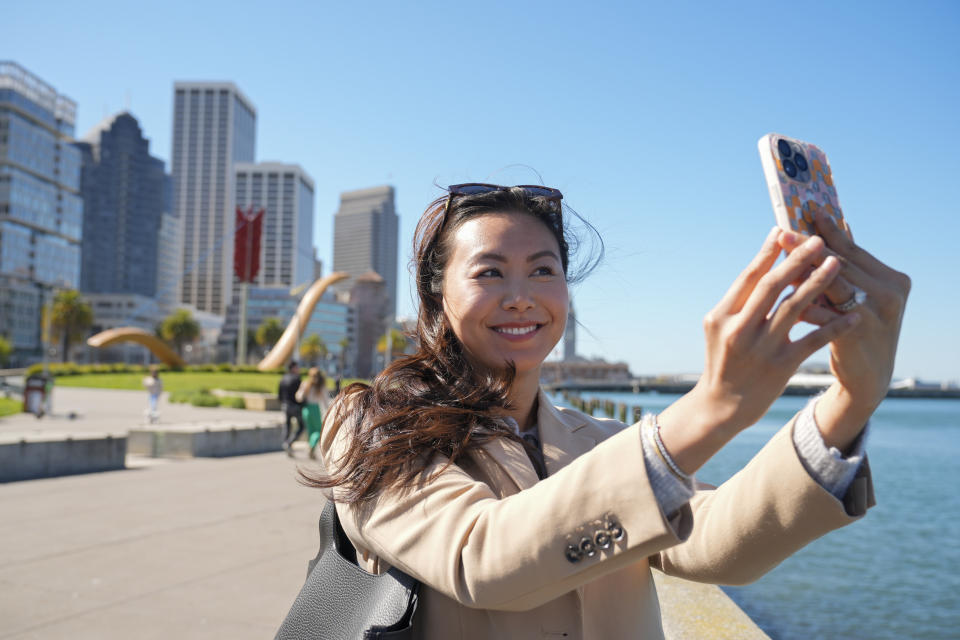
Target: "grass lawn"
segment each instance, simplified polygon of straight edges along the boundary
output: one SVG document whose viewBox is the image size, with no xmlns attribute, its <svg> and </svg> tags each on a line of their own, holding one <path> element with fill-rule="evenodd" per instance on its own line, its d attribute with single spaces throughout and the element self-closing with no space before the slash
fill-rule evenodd
<svg viewBox="0 0 960 640">
<path fill-rule="evenodd" d="M 163 383 L 164 391 L 193 391 L 203 389 L 219 389 L 241 391 L 276 393 L 281 374 L 255 373 L 206 372 L 184 371 L 186 372 L 161 372 L 160 376 Z M 55 385 L 62 387 L 77 387 L 143 390 L 142 381 L 146 373 L 110 373 L 108 374 L 85 374 L 55 377 Z"/>
<path fill-rule="evenodd" d="M 22 405 L 21 401 L 13 398 L 6 398 L 0 397 L 0 417 L 20 413 L 22 409 Z"/>
</svg>

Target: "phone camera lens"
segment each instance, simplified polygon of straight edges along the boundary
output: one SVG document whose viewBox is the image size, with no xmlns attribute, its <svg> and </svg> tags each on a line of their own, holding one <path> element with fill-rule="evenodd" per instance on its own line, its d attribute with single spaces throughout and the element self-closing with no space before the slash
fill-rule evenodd
<svg viewBox="0 0 960 640">
<path fill-rule="evenodd" d="M 781 158 L 790 158 L 792 152 L 791 148 L 789 144 L 786 140 L 780 139 L 777 144 L 778 150 Z"/>
<path fill-rule="evenodd" d="M 797 169 L 801 172 L 807 171 L 808 167 L 807 161 L 803 155 L 797 152 L 794 156 L 793 161 L 796 165 Z"/>
<path fill-rule="evenodd" d="M 798 174 L 797 167 L 794 162 L 788 159 L 784 159 L 782 162 L 783 169 L 787 176 L 791 178 L 795 178 Z"/>
</svg>

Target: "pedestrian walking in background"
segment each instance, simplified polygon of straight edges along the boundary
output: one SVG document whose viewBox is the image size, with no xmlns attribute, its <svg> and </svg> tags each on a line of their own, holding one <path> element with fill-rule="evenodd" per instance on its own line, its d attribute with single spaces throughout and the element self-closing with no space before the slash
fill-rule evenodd
<svg viewBox="0 0 960 640">
<path fill-rule="evenodd" d="M 159 421 L 158 402 L 163 389 L 162 381 L 159 376 L 159 370 L 156 365 L 152 365 L 149 369 L 149 375 L 144 378 L 142 382 L 148 393 L 148 397 L 149 403 L 147 411 L 147 420 L 151 425 Z"/>
<path fill-rule="evenodd" d="M 307 378 L 302 382 L 296 394 L 296 398 L 302 405 L 301 417 L 307 429 L 309 446 L 309 455 L 310 459 L 315 459 L 315 448 L 320 438 L 323 418 L 326 414 L 330 400 L 326 385 L 326 378 L 323 372 L 317 367 L 309 369 Z"/>
<path fill-rule="evenodd" d="M 297 392 L 301 384 L 299 364 L 292 360 L 288 366 L 288 371 L 281 379 L 278 389 L 278 397 L 285 416 L 283 438 L 283 447 L 289 457 L 293 457 L 292 445 L 303 431 L 304 425 L 301 410 L 301 404 L 297 397 Z M 292 428 L 292 420 L 297 422 L 297 428 L 294 432 Z"/>
</svg>

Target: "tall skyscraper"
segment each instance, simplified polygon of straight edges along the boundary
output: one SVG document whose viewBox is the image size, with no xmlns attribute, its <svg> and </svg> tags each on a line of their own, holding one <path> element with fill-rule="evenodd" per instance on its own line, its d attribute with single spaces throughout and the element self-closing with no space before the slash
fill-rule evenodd
<svg viewBox="0 0 960 640">
<path fill-rule="evenodd" d="M 313 231 L 314 181 L 299 165 L 265 162 L 256 164 L 242 163 L 235 166 L 235 203 L 245 211 L 252 206 L 255 212 L 261 208 L 265 210 L 261 240 L 260 267 L 255 285 L 283 285 L 290 287 L 312 281 L 314 270 Z"/>
<path fill-rule="evenodd" d="M 392 320 L 396 314 L 398 226 L 398 217 L 395 211 L 393 186 L 382 186 L 373 188 L 343 192 L 339 209 L 335 215 L 334 228 L 333 270 L 346 272 L 356 277 L 373 270 L 383 278 L 388 301 L 385 311 Z M 348 281 L 342 286 L 348 288 L 352 285 Z"/>
<path fill-rule="evenodd" d="M 80 276 L 80 244 L 83 210 L 80 188 L 80 151 L 70 144 L 74 132 L 76 104 L 15 62 L 0 61 L 0 332 L 15 346 L 14 363 L 40 350 L 40 312 L 42 301 L 53 288 L 77 288 Z"/>
<path fill-rule="evenodd" d="M 150 298 L 155 297 L 157 290 L 159 233 L 167 199 L 165 195 L 170 177 L 165 173 L 163 161 L 149 154 L 149 142 L 144 137 L 137 121 L 130 113 L 124 112 L 107 118 L 88 132 L 78 144 L 83 156 L 81 187 L 84 203 L 81 280 L 81 290 L 90 293 L 113 293 L 136 294 Z"/>
<path fill-rule="evenodd" d="M 203 311 L 223 315 L 232 298 L 234 279 L 232 271 L 234 223 L 234 166 L 239 162 L 254 162 L 256 113 L 255 107 L 232 82 L 176 82 L 174 88 L 174 111 L 171 167 L 174 187 L 174 210 L 183 225 L 183 263 L 181 301 Z"/>
</svg>

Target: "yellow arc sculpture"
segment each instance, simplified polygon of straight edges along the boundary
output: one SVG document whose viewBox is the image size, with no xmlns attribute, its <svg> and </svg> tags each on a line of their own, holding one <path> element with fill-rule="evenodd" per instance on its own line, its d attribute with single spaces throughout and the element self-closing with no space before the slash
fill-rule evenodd
<svg viewBox="0 0 960 640">
<path fill-rule="evenodd" d="M 102 348 L 123 342 L 133 342 L 143 345 L 148 349 L 161 361 L 171 367 L 181 367 L 185 364 L 178 354 L 156 336 L 146 330 L 135 327 L 118 327 L 101 332 L 87 339 L 87 344 L 92 347 Z"/>
<path fill-rule="evenodd" d="M 274 346 L 258 364 L 257 368 L 262 371 L 282 367 L 292 353 L 308 322 L 316 304 L 330 285 L 348 278 L 349 274 L 342 272 L 335 272 L 316 281 L 306 292 L 301 300 L 293 317 L 280 338 Z"/>
</svg>

